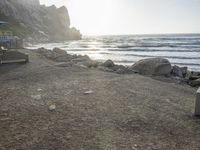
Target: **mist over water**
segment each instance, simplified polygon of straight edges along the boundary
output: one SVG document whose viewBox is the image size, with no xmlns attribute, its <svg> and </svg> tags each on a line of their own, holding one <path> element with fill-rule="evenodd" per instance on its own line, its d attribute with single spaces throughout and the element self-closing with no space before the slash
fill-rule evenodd
<svg viewBox="0 0 200 150">
<path fill-rule="evenodd" d="M 50 49 L 57 47 L 65 50 L 71 54 L 76 54 L 87 55 L 95 60 L 104 61 L 108 59 L 112 60 L 116 63 L 126 65 L 132 65 L 137 61 L 145 58 L 160 57 L 167 58 L 173 64 L 181 66 L 187 66 L 191 70 L 196 70 L 200 71 L 200 34 L 189 34 L 185 35 L 140 35 L 106 36 L 85 36 L 82 40 L 78 41 L 72 41 L 61 43 L 38 44 L 30 48 L 37 48 L 42 47 Z"/>
</svg>

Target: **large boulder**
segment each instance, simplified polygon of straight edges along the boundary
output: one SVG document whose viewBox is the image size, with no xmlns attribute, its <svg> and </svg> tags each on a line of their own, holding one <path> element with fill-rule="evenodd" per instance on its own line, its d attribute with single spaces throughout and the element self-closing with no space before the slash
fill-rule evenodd
<svg viewBox="0 0 200 150">
<path fill-rule="evenodd" d="M 171 66 L 170 62 L 166 59 L 162 58 L 151 58 L 147 59 L 144 59 L 137 62 L 132 66 L 131 65 L 131 69 L 139 73 L 139 74 L 148 75 L 159 75 L 157 76 L 164 75 L 169 75 L 171 72 Z"/>
</svg>

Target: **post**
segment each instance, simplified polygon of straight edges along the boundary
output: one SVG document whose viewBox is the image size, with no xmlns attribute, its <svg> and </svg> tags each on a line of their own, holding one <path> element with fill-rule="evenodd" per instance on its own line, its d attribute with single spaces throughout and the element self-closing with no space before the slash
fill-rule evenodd
<svg viewBox="0 0 200 150">
<path fill-rule="evenodd" d="M 195 116 L 200 116 L 200 88 L 197 90 L 196 97 L 195 110 Z"/>
</svg>

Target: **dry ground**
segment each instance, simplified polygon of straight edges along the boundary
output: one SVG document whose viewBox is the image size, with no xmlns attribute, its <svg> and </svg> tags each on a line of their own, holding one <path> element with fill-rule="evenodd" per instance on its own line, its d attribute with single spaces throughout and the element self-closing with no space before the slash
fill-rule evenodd
<svg viewBox="0 0 200 150">
<path fill-rule="evenodd" d="M 55 66 L 55 63 L 31 51 L 25 50 L 21 50 L 29 53 L 30 57 L 30 63 L 26 64 L 21 64 L 5 65 L 0 67 L 0 150 L 100 150 L 178 150 L 196 150 L 200 149 L 200 119 L 193 117 L 195 94 L 196 90 L 186 85 L 182 85 L 174 83 L 157 81 L 151 78 L 138 75 L 121 75 L 99 71 L 94 69 L 87 69 L 76 66 L 63 68 Z M 53 112 L 49 110 L 49 105 L 56 104 L 56 108 Z M 93 94 L 83 95 L 87 90 L 92 90 Z"/>
</svg>

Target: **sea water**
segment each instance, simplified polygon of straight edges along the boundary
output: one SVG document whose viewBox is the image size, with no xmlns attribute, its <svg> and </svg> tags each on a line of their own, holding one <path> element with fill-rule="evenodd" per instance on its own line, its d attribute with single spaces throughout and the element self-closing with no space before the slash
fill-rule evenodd
<svg viewBox="0 0 200 150">
<path fill-rule="evenodd" d="M 66 50 L 70 54 L 74 54 L 87 55 L 95 60 L 104 61 L 109 59 L 113 60 L 117 64 L 129 65 L 133 65 L 137 61 L 145 58 L 162 57 L 168 59 L 172 64 L 182 66 L 187 66 L 191 70 L 200 71 L 200 34 L 175 34 L 171 35 L 137 35 L 99 36 L 84 36 L 82 40 L 76 41 L 71 41 L 58 43 L 38 44 L 30 48 L 37 48 L 42 47 L 50 49 L 57 47 Z"/>
</svg>

